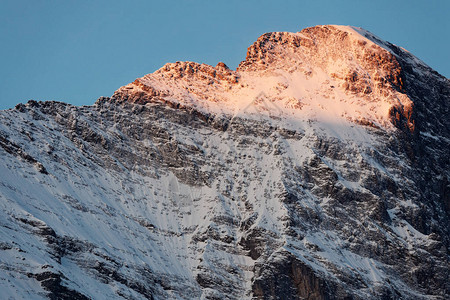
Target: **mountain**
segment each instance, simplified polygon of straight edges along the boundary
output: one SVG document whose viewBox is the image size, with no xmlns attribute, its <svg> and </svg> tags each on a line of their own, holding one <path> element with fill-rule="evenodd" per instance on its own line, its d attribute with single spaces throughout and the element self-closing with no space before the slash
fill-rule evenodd
<svg viewBox="0 0 450 300">
<path fill-rule="evenodd" d="M 94 105 L 78 107 L 59 102 L 29 102 L 0 112 L 0 293 L 3 299 L 402 299 L 447 299 L 449 294 L 450 204 L 450 82 L 407 51 L 360 28 L 329 25 L 307 28 L 297 33 L 277 32 L 264 34 L 248 48 L 247 57 L 234 72 L 221 62 L 216 67 L 192 62 L 168 63 L 157 71 L 120 88 L 110 97 L 101 97 Z"/>
</svg>

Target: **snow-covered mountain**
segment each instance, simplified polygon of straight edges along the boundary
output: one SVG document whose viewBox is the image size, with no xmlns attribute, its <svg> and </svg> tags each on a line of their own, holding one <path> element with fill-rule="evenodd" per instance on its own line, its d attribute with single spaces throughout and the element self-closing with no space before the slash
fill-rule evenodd
<svg viewBox="0 0 450 300">
<path fill-rule="evenodd" d="M 110 98 L 102 97 L 92 106 L 76 107 L 65 103 L 31 101 L 0 113 L 0 299 L 370 299 L 445 299 L 449 296 L 450 202 L 450 82 L 405 50 L 359 28 L 329 25 L 307 28 L 297 33 L 278 32 L 263 34 L 248 50 L 247 56 L 235 72 L 220 62 L 216 67 L 192 62 L 171 63 L 119 89 Z"/>
</svg>

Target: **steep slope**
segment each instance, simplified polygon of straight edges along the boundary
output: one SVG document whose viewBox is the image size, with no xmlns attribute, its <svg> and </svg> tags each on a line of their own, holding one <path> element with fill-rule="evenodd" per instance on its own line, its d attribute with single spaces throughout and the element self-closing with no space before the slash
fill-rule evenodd
<svg viewBox="0 0 450 300">
<path fill-rule="evenodd" d="M 403 49 L 382 40 L 362 29 L 343 26 L 318 26 L 295 33 L 269 33 L 262 36 L 248 49 L 247 57 L 234 72 L 220 62 L 216 67 L 190 62 L 172 63 L 117 90 L 111 98 L 100 98 L 93 106 L 75 107 L 64 103 L 31 101 L 1 113 L 0 126 L 0 214 L 0 284 L 3 298 L 28 298 L 223 299 L 444 299 L 449 293 L 449 210 L 450 82 Z"/>
</svg>

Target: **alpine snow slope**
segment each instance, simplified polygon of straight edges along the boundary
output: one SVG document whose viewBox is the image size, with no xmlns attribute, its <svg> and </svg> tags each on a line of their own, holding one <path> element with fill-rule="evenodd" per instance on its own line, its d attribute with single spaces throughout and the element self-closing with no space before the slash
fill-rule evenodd
<svg viewBox="0 0 450 300">
<path fill-rule="evenodd" d="M 360 28 L 330 25 L 307 28 L 297 33 L 279 32 L 263 34 L 248 50 L 247 57 L 234 72 L 221 62 L 216 67 L 192 62 L 169 63 L 157 71 L 120 88 L 110 98 L 102 97 L 92 106 L 76 107 L 65 103 L 32 101 L 0 112 L 0 299 L 409 299 L 449 299 L 450 130 L 450 82 L 404 49 L 383 40 Z"/>
</svg>

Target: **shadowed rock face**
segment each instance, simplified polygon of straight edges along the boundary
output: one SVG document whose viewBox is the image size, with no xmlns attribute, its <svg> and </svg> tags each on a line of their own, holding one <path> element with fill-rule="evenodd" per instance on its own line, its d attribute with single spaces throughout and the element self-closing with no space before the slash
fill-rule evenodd
<svg viewBox="0 0 450 300">
<path fill-rule="evenodd" d="M 449 293 L 449 163 L 450 123 L 449 109 L 450 83 L 409 53 L 361 29 L 337 26 L 318 26 L 295 33 L 269 33 L 262 36 L 249 48 L 246 60 L 234 72 L 221 62 L 215 67 L 188 62 L 170 64 L 121 88 L 111 98 L 101 97 L 93 106 L 75 107 L 64 103 L 31 101 L 0 113 L 0 227 L 0 287 L 5 297 L 90 298 L 166 299 L 444 299 Z M 335 101 L 349 106 L 336 116 L 323 114 Z M 259 98 L 250 98 L 267 83 L 275 85 Z M 252 100 L 235 113 L 231 108 L 248 97 Z M 307 90 L 294 89 L 297 81 L 308 86 Z M 352 105 L 361 113 L 349 116 Z M 299 105 L 288 106 L 297 96 Z"/>
</svg>

